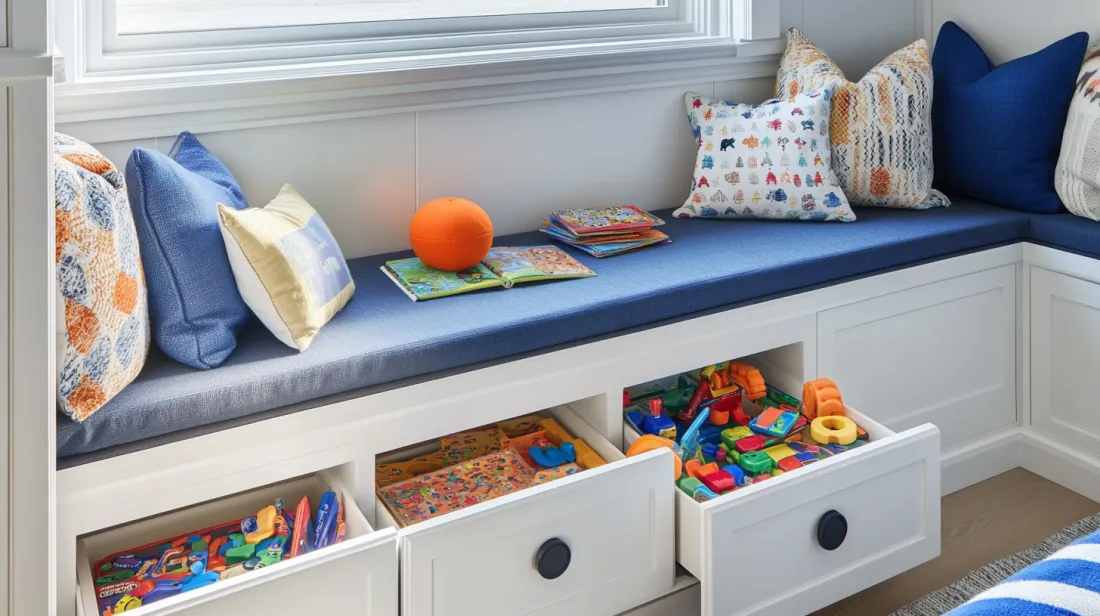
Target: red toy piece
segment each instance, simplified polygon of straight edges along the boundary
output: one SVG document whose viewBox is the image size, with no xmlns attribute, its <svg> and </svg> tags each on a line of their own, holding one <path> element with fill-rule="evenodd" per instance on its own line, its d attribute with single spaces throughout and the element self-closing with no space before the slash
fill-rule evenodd
<svg viewBox="0 0 1100 616">
<path fill-rule="evenodd" d="M 758 451 L 764 449 L 766 441 L 763 437 L 753 435 L 755 436 L 744 437 L 735 442 L 735 447 L 740 455 L 752 451 Z"/>
<path fill-rule="evenodd" d="M 721 494 L 736 488 L 736 484 L 732 475 L 728 472 L 724 470 L 718 470 L 716 472 L 703 476 L 701 480 L 705 486 L 717 494 Z"/>
<path fill-rule="evenodd" d="M 802 467 L 802 463 L 794 456 L 789 456 L 791 457 L 784 458 L 778 461 L 777 465 L 780 470 L 787 472 L 795 470 Z"/>
</svg>

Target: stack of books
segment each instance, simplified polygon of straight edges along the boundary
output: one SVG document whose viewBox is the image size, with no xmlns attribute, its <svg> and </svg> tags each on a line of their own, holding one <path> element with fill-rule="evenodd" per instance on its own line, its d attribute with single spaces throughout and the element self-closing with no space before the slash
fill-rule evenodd
<svg viewBox="0 0 1100 616">
<path fill-rule="evenodd" d="M 549 220 L 542 230 L 556 240 L 575 247 L 595 257 L 613 256 L 648 246 L 667 243 L 671 241 L 667 235 L 655 228 L 665 224 L 663 220 L 634 206 L 562 210 L 552 213 Z"/>
</svg>

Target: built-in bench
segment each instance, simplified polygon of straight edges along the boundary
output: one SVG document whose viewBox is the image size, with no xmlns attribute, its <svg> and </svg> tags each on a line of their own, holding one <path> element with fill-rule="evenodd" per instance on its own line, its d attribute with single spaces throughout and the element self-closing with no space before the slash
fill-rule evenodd
<svg viewBox="0 0 1100 616">
<path fill-rule="evenodd" d="M 357 288 L 355 299 L 320 333 L 307 353 L 293 353 L 254 321 L 242 334 L 237 350 L 222 367 L 208 371 L 194 370 L 169 360 L 154 349 L 140 378 L 84 423 L 58 418 L 58 455 L 65 467 L 231 425 L 322 404 L 322 397 L 361 395 L 363 389 L 391 387 L 449 371 L 740 304 L 746 304 L 898 268 L 1027 240 L 1089 255 L 1100 255 L 1100 224 L 1069 215 L 1030 215 L 959 198 L 951 208 L 926 211 L 860 209 L 856 224 L 828 224 L 679 220 L 662 211 L 671 245 L 604 260 L 578 257 L 600 274 L 592 279 L 522 286 L 506 291 L 491 291 L 414 304 L 378 270 L 382 263 L 408 254 L 390 254 L 356 259 L 349 263 Z M 545 234 L 527 233 L 497 238 L 497 245 L 528 245 L 548 242 Z"/>
</svg>

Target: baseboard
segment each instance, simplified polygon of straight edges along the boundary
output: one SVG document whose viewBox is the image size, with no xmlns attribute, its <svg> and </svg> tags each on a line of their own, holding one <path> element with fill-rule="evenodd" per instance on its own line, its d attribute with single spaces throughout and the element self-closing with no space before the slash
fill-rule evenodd
<svg viewBox="0 0 1100 616">
<path fill-rule="evenodd" d="M 943 450 L 941 456 L 941 494 L 946 495 L 1021 466 L 1021 436 L 1024 431 L 1019 427 L 1014 425 L 995 430 Z"/>
<path fill-rule="evenodd" d="M 1100 501 L 1100 456 L 1077 449 L 1029 428 L 1022 433 L 1020 444 L 1021 466 L 1030 471 L 1064 487 L 1095 501 Z"/>
</svg>

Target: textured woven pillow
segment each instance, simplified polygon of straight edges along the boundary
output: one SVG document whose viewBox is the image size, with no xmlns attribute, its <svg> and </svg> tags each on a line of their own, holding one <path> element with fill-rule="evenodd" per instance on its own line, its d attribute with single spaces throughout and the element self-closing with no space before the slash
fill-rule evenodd
<svg viewBox="0 0 1100 616">
<path fill-rule="evenodd" d="M 1090 50 L 1077 81 L 1076 94 L 1071 102 L 1055 176 L 1057 193 L 1068 210 L 1076 215 L 1100 221 L 1100 44 Z"/>
<path fill-rule="evenodd" d="M 137 237 L 122 175 L 114 165 L 90 145 L 57 133 L 54 143 L 56 270 L 62 304 L 56 309 L 64 314 L 65 333 L 59 346 L 58 367 L 58 404 L 64 413 L 81 422 L 95 412 L 137 377 L 146 360 L 149 341 L 149 325 L 146 288 Z"/>
<path fill-rule="evenodd" d="M 928 44 L 920 40 L 892 54 L 871 70 L 857 83 L 849 82 L 836 64 L 809 39 L 793 27 L 788 34 L 788 44 L 780 65 L 777 82 L 777 96 L 789 97 L 805 91 L 831 88 L 833 96 L 830 130 L 833 148 L 833 167 L 843 189 L 852 203 L 858 205 L 921 209 L 950 204 L 943 195 L 932 190 L 933 162 L 931 117 L 933 81 Z"/>
<path fill-rule="evenodd" d="M 340 248 L 320 216 L 288 183 L 267 206 L 239 211 L 219 203 L 219 220 L 230 262 L 241 296 L 256 315 L 279 340 L 293 348 L 304 351 L 324 324 L 343 308 L 353 295 L 355 287 Z"/>
<path fill-rule="evenodd" d="M 830 165 L 830 143 L 828 133 L 830 106 L 828 90 L 801 93 L 788 100 L 773 100 L 757 105 L 716 101 L 689 92 L 685 97 L 690 124 L 700 146 L 690 193 L 686 203 L 673 214 L 678 217 L 753 218 L 854 221 L 855 217 Z"/>
</svg>

